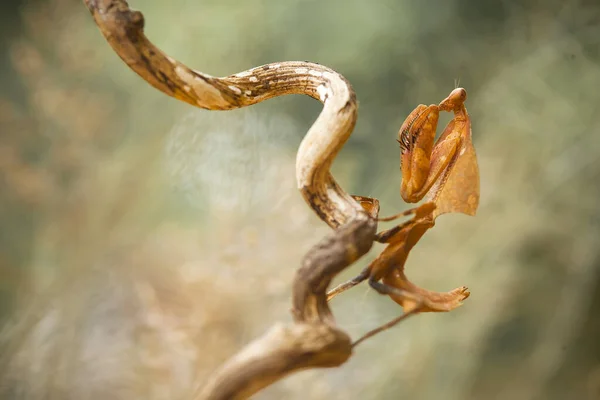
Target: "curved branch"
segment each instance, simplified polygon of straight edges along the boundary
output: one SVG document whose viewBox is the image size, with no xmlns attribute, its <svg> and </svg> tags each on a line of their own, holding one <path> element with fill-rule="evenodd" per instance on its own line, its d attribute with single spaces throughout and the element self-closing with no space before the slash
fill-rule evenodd
<svg viewBox="0 0 600 400">
<path fill-rule="evenodd" d="M 355 93 L 347 80 L 332 69 L 315 63 L 292 61 L 264 65 L 226 77 L 214 77 L 192 69 L 165 54 L 148 40 L 144 34 L 144 17 L 140 12 L 130 10 L 126 0 L 84 0 L 100 30 L 114 50 L 127 65 L 150 84 L 167 95 L 201 108 L 212 110 L 229 110 L 252 105 L 274 97 L 291 94 L 303 94 L 319 100 L 324 104 L 323 110 L 302 141 L 297 155 L 296 170 L 298 187 L 306 201 L 322 220 L 334 228 L 352 220 L 363 211 L 359 204 L 340 187 L 329 172 L 332 162 L 350 135 L 356 122 L 357 108 Z"/>
<path fill-rule="evenodd" d="M 257 67 L 228 77 L 218 78 L 193 70 L 166 55 L 153 45 L 143 34 L 144 19 L 141 13 L 130 10 L 124 0 L 84 0 L 100 29 L 117 54 L 137 73 L 153 86 L 168 95 L 198 107 L 214 110 L 228 110 L 251 105 L 273 97 L 290 94 L 304 94 L 319 100 L 324 104 L 323 110 L 306 135 L 299 147 L 296 165 L 298 187 L 307 202 L 320 218 L 336 230 L 315 246 L 304 259 L 295 277 L 293 288 L 293 312 L 295 323 L 277 326 L 241 351 L 218 370 L 206 385 L 195 393 L 194 397 L 200 399 L 244 399 L 272 383 L 295 371 L 307 368 L 339 366 L 350 357 L 352 350 L 351 340 L 346 333 L 337 328 L 327 302 L 326 290 L 333 278 L 340 272 L 370 250 L 375 237 L 378 202 L 366 208 L 368 212 L 338 185 L 329 171 L 333 161 L 353 130 L 356 120 L 357 108 L 355 95 L 349 83 L 338 73 L 322 65 L 305 62 L 284 62 Z"/>
<path fill-rule="evenodd" d="M 194 395 L 193 399 L 216 400 L 246 399 L 271 384 L 296 371 L 318 367 L 335 367 L 341 365 L 350 357 L 352 349 L 350 338 L 342 331 L 326 325 L 292 324 L 288 325 L 276 325 L 268 332 L 245 348 L 223 365 L 211 379 L 209 383 L 205 385 Z"/>
</svg>

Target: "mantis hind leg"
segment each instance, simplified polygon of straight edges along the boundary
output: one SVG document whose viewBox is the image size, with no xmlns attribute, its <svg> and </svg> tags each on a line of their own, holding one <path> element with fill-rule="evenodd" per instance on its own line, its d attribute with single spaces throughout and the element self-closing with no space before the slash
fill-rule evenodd
<svg viewBox="0 0 600 400">
<path fill-rule="evenodd" d="M 418 208 L 419 207 L 413 207 L 415 208 L 408 209 L 401 212 L 388 217 L 382 217 L 378 218 L 379 223 L 380 222 L 388 222 L 393 221 L 399 218 L 415 214 Z"/>
<path fill-rule="evenodd" d="M 371 278 L 369 281 L 369 285 L 375 290 L 379 293 L 383 295 L 394 295 L 404 297 L 411 300 L 422 301 L 421 297 L 406 291 L 386 284 Z"/>
<path fill-rule="evenodd" d="M 417 207 L 409 209 L 390 217 L 377 219 L 380 221 L 391 221 L 398 217 L 412 215 L 414 215 L 414 217 L 394 227 L 376 234 L 375 241 L 382 243 L 391 243 L 398 239 L 405 240 L 401 233 L 404 229 L 416 224 L 420 220 L 427 217 L 431 218 L 436 207 L 436 204 L 432 202 L 427 202 Z"/>
<path fill-rule="evenodd" d="M 370 273 L 369 268 L 365 268 L 360 274 L 353 278 L 337 286 L 331 290 L 327 292 L 327 301 L 331 300 L 336 296 L 353 287 L 361 283 L 369 277 Z"/>
<path fill-rule="evenodd" d="M 378 327 L 369 331 L 352 343 L 352 347 L 354 347 L 371 337 L 375 336 L 375 335 L 393 327 L 407 318 L 420 312 L 425 302 L 419 297 L 400 289 L 395 288 L 384 284 L 373 279 L 369 279 L 369 284 L 380 293 L 386 295 L 393 294 L 405 296 L 415 301 L 415 307 L 405 312 L 405 313 Z"/>
<path fill-rule="evenodd" d="M 393 327 L 404 320 L 412 315 L 415 315 L 420 312 L 421 305 L 410 310 L 388 322 L 366 333 L 357 340 L 352 343 L 352 347 L 354 347 L 371 337 L 375 336 L 375 335 Z"/>
</svg>

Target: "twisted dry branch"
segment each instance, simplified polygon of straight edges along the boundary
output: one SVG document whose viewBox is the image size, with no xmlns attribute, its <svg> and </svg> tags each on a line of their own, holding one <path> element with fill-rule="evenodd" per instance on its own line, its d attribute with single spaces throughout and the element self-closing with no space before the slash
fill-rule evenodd
<svg viewBox="0 0 600 400">
<path fill-rule="evenodd" d="M 166 94 L 195 106 L 210 110 L 229 110 L 250 106 L 274 97 L 291 94 L 303 94 L 322 101 L 324 108 L 305 136 L 297 153 L 296 170 L 298 187 L 307 202 L 328 225 L 335 228 L 357 217 L 364 209 L 336 183 L 329 171 L 332 162 L 352 132 L 356 121 L 357 105 L 355 94 L 349 82 L 334 70 L 315 63 L 294 61 L 268 64 L 250 69 L 230 76 L 219 78 L 191 69 L 162 52 L 147 39 L 143 33 L 144 19 L 140 12 L 130 10 L 125 0 L 84 0 L 101 31 L 113 49 L 127 65 L 154 87 Z"/>
<path fill-rule="evenodd" d="M 365 209 L 337 184 L 330 172 L 331 164 L 353 130 L 356 121 L 357 107 L 355 95 L 349 83 L 337 72 L 318 64 L 306 62 L 284 62 L 265 65 L 219 79 L 191 69 L 170 57 L 154 46 L 143 34 L 144 18 L 140 12 L 130 10 L 126 0 L 84 0 L 101 31 L 114 50 L 128 66 L 153 86 L 166 94 L 195 106 L 211 110 L 228 110 L 252 105 L 273 97 L 290 94 L 304 94 L 321 101 L 324 107 L 322 111 L 301 142 L 297 155 L 296 167 L 298 187 L 306 201 L 321 219 L 336 230 L 309 251 L 295 277 L 293 287 L 293 312 L 295 323 L 287 325 L 278 325 L 234 356 L 213 375 L 208 383 L 196 391 L 194 399 L 244 399 L 292 372 L 307 368 L 339 366 L 351 356 L 352 346 L 349 335 L 337 328 L 327 302 L 326 290 L 332 279 L 341 271 L 369 251 L 375 238 L 378 204 L 371 204 Z"/>
</svg>

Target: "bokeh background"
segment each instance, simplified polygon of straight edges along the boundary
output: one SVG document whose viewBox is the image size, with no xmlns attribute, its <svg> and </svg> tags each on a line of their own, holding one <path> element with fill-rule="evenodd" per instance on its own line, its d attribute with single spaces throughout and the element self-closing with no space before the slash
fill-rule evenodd
<svg viewBox="0 0 600 400">
<path fill-rule="evenodd" d="M 440 291 L 467 284 L 473 293 L 462 308 L 450 313 L 421 315 L 360 345 L 349 363 L 336 370 L 306 371 L 283 380 L 255 397 L 259 399 L 583 399 L 600 399 L 600 3 L 596 0 L 528 1 L 291 0 L 131 1 L 131 6 L 145 12 L 147 34 L 160 48 L 191 66 L 213 75 L 225 75 L 277 60 L 311 60 L 335 68 L 351 81 L 361 102 L 357 128 L 334 165 L 334 175 L 350 193 L 379 197 L 384 215 L 406 209 L 399 195 L 399 151 L 395 138 L 404 117 L 419 103 L 438 103 L 459 83 L 466 88 L 481 172 L 481 203 L 478 216 L 444 215 L 411 254 L 406 268 L 411 278 L 424 287 Z M 0 4 L 0 395 L 1 399 L 187 399 L 215 368 L 276 321 L 289 321 L 290 283 L 302 256 L 329 230 L 311 212 L 295 189 L 294 158 L 298 143 L 320 110 L 318 102 L 299 96 L 280 98 L 237 112 L 207 112 L 170 99 L 144 83 L 112 53 L 80 0 L 14 0 Z M 398 305 L 360 285 L 332 303 L 339 323 L 355 337 L 399 314 Z M 357 274 L 381 247 L 377 247 L 339 279 Z"/>
</svg>

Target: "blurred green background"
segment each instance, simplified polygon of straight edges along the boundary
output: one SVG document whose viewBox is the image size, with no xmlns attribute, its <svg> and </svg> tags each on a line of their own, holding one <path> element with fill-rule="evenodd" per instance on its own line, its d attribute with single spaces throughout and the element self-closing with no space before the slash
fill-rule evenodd
<svg viewBox="0 0 600 400">
<path fill-rule="evenodd" d="M 422 287 L 440 291 L 467 284 L 473 293 L 462 308 L 450 313 L 421 315 L 360 345 L 351 361 L 338 370 L 306 371 L 283 380 L 255 397 L 261 399 L 600 399 L 600 4 L 597 0 L 529 1 L 425 0 L 332 0 L 170 1 L 146 0 L 129 3 L 146 14 L 146 35 L 170 55 L 208 74 L 223 76 L 276 60 L 310 60 L 330 66 L 345 75 L 355 87 L 360 104 L 358 126 L 334 165 L 334 175 L 349 192 L 379 198 L 386 216 L 406 208 L 399 195 L 400 171 L 396 132 L 407 114 L 419 103 L 438 103 L 459 83 L 466 89 L 481 172 L 481 203 L 478 216 L 444 215 L 410 255 L 407 274 Z M 289 321 L 290 283 L 302 255 L 329 230 L 307 208 L 295 187 L 294 156 L 300 140 L 320 110 L 320 103 L 299 96 L 280 98 L 243 110 L 216 113 L 198 110 L 160 94 L 128 69 L 104 41 L 81 0 L 15 0 L 0 4 L 0 397 L 5 399 L 185 399 L 221 363 L 277 321 Z M 340 325 L 355 337 L 399 314 L 399 306 L 362 285 L 332 303 Z M 355 276 L 381 247 L 377 247 L 339 279 Z"/>
</svg>

